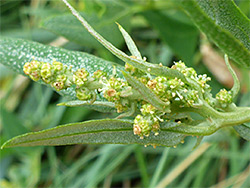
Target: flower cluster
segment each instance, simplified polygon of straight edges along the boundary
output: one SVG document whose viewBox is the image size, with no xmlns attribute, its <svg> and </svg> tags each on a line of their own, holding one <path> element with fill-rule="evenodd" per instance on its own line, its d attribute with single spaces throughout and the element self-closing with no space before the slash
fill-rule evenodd
<svg viewBox="0 0 250 188">
<path fill-rule="evenodd" d="M 136 107 L 139 107 L 141 113 L 137 113 L 134 122 L 133 128 L 134 134 L 140 136 L 141 140 L 145 136 L 149 136 L 151 132 L 158 136 L 160 128 L 160 123 L 164 121 L 175 120 L 170 111 L 165 111 L 155 107 L 154 105 L 148 102 L 135 91 L 126 80 L 116 77 L 115 72 L 115 67 L 112 75 L 108 75 L 105 71 L 98 70 L 91 75 L 86 69 L 82 68 L 72 71 L 72 67 L 68 67 L 57 61 L 53 61 L 52 64 L 33 60 L 31 62 L 26 62 L 23 68 L 24 73 L 28 75 L 35 81 L 42 80 L 53 87 L 58 91 L 73 86 L 75 89 L 77 99 L 86 101 L 90 100 L 94 102 L 97 92 L 110 102 L 114 103 L 118 113 L 130 110 L 132 104 L 136 104 Z M 170 68 L 177 70 L 192 82 L 184 82 L 178 78 L 172 78 L 161 76 L 153 76 L 148 73 L 142 71 L 127 63 L 126 64 L 124 69 L 142 83 L 158 97 L 161 102 L 171 110 L 172 105 L 179 108 L 188 107 L 195 108 L 203 102 L 209 102 L 211 97 L 210 86 L 206 83 L 212 79 L 206 75 L 197 75 L 196 71 L 192 68 L 188 68 L 182 61 L 176 63 Z M 224 109 L 228 104 L 232 103 L 232 94 L 224 89 L 215 96 L 217 101 Z M 205 97 L 205 101 L 201 99 Z M 193 82 L 196 85 L 193 87 Z M 197 90 L 197 85 L 200 89 Z"/>
<path fill-rule="evenodd" d="M 147 87 L 151 89 L 162 101 L 169 103 L 177 103 L 179 106 L 184 107 L 188 107 L 193 106 L 198 103 L 198 91 L 194 90 L 195 89 L 190 89 L 190 87 L 179 79 L 175 78 L 176 79 L 170 79 L 165 77 L 159 76 L 147 82 Z"/>
<path fill-rule="evenodd" d="M 65 89 L 71 86 L 72 82 L 71 76 L 72 72 L 72 70 L 66 66 L 59 62 L 55 61 L 51 64 L 50 63 L 40 62 L 36 60 L 31 60 L 33 61 L 25 63 L 23 69 L 24 73 L 30 76 L 30 78 L 34 80 L 35 81 L 42 79 L 45 83 L 49 84 L 53 87 L 58 91 Z"/>
<path fill-rule="evenodd" d="M 222 108 L 224 108 L 228 106 L 229 103 L 230 105 L 233 101 L 232 96 L 230 91 L 229 93 L 226 89 L 222 89 L 216 94 L 216 98 L 220 104 Z"/>
<path fill-rule="evenodd" d="M 103 91 L 104 97 L 109 101 L 114 103 L 118 113 L 122 112 L 128 109 L 129 105 L 129 100 L 125 98 L 123 94 L 126 92 L 131 92 L 132 88 L 128 85 L 128 82 L 124 80 L 119 78 L 114 78 L 116 77 L 112 76 L 108 79 L 107 78 L 102 80 L 103 88 L 99 90 L 102 91 Z"/>
<path fill-rule="evenodd" d="M 199 84 L 202 89 L 203 94 L 206 90 L 210 90 L 210 85 L 207 84 L 208 81 L 212 81 L 210 80 L 212 79 L 205 74 L 201 75 L 197 75 L 196 71 L 192 68 L 186 67 L 185 63 L 181 61 L 177 62 L 175 62 L 175 65 L 174 65 L 170 68 L 175 69 L 179 71 L 187 78 L 189 78 L 193 80 L 197 83 Z"/>
<path fill-rule="evenodd" d="M 142 115 L 137 115 L 135 119 L 134 120 L 133 130 L 135 135 L 139 135 L 142 140 L 144 136 L 149 136 L 151 131 L 155 133 L 155 135 L 158 135 L 159 133 L 160 126 L 159 121 L 163 121 L 160 117 L 162 113 L 155 108 L 155 107 L 150 104 L 147 103 L 143 105 L 142 106 L 140 110 Z"/>
<path fill-rule="evenodd" d="M 102 92 L 103 96 L 109 101 L 114 103 L 116 108 L 119 113 L 127 110 L 130 104 L 128 99 L 122 96 L 127 96 L 126 94 L 130 94 L 132 89 L 125 80 L 120 79 L 113 76 L 108 77 L 106 72 L 99 70 L 95 71 L 91 77 L 87 70 L 83 68 L 72 71 L 72 68 L 62 64 L 61 62 L 53 61 L 52 64 L 35 60 L 31 60 L 33 61 L 25 63 L 23 70 L 25 74 L 35 81 L 41 80 L 50 85 L 58 91 L 65 89 L 74 85 L 75 86 L 76 96 L 79 100 L 88 100 L 95 99 L 96 91 Z"/>
</svg>

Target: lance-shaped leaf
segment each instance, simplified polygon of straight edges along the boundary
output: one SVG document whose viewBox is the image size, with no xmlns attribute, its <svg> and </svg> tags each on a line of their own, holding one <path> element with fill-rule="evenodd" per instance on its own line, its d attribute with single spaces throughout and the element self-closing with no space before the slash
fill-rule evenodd
<svg viewBox="0 0 250 188">
<path fill-rule="evenodd" d="M 16 72 L 25 75 L 23 71 L 23 65 L 27 62 L 29 62 L 34 59 L 44 62 L 52 62 L 54 59 L 68 66 L 72 66 L 74 70 L 81 68 L 85 68 L 90 74 L 98 70 L 102 70 L 106 72 L 110 75 L 112 74 L 113 66 L 116 66 L 116 72 L 118 77 L 123 78 L 121 71 L 124 68 L 112 62 L 108 61 L 102 59 L 86 53 L 74 51 L 70 51 L 60 48 L 44 45 L 34 42 L 26 40 L 21 39 L 5 38 L 0 38 L 0 55 L 1 63 Z M 59 91 L 60 94 L 68 99 L 73 100 L 77 99 L 75 94 L 75 90 L 72 86 L 66 90 Z M 98 95 L 97 97 L 97 101 L 101 101 L 105 100 L 102 96 Z"/>
<path fill-rule="evenodd" d="M 2 148 L 14 147 L 19 146 L 39 146 L 43 145 L 50 146 L 62 145 L 81 144 L 144 144 L 142 145 L 150 144 L 162 146 L 174 146 L 178 144 L 185 138 L 184 134 L 170 132 L 166 129 L 162 128 L 160 134 L 157 136 L 151 135 L 147 138 L 141 139 L 136 135 L 134 135 L 132 130 L 133 122 L 126 120 L 106 119 L 104 120 L 93 120 L 80 123 L 76 123 L 59 126 L 54 128 L 38 132 L 30 133 L 15 137 L 3 144 Z"/>
<path fill-rule="evenodd" d="M 181 0 L 181 5 L 192 19 L 199 29 L 205 33 L 209 38 L 227 54 L 241 66 L 249 68 L 250 66 L 250 22 L 248 18 L 242 13 L 232 0 L 187 0 Z"/>
<path fill-rule="evenodd" d="M 118 49 L 109 42 L 93 29 L 85 19 L 66 1 L 68 0 L 63 0 L 63 1 L 68 7 L 72 13 L 82 24 L 90 34 L 94 37 L 106 48 L 112 53 L 123 61 L 128 63 L 141 70 L 145 72 L 147 72 L 149 69 L 151 74 L 155 75 L 164 76 L 172 78 L 176 77 L 180 79 L 184 82 L 187 83 L 185 76 L 178 71 L 170 68 L 154 64 L 149 63 L 143 60 L 129 56 L 120 50 Z"/>
<path fill-rule="evenodd" d="M 69 101 L 57 104 L 57 106 L 66 106 L 71 107 L 82 106 L 86 106 L 91 109 L 101 112 L 117 112 L 117 111 L 115 107 L 114 103 L 113 103 L 106 101 L 96 101 L 90 105 L 87 101 L 75 100 L 71 101 Z"/>
<path fill-rule="evenodd" d="M 165 112 L 170 112 L 170 109 L 169 104 L 167 104 L 164 102 L 155 94 L 148 88 L 142 83 L 138 80 L 136 79 L 132 76 L 124 72 L 123 71 L 124 76 L 130 85 L 141 94 L 143 99 L 151 104 L 158 109 Z"/>
<path fill-rule="evenodd" d="M 121 25 L 117 23 L 118 26 L 123 36 L 128 48 L 132 55 L 139 59 L 142 59 L 142 57 L 136 45 L 131 37 Z"/>
</svg>

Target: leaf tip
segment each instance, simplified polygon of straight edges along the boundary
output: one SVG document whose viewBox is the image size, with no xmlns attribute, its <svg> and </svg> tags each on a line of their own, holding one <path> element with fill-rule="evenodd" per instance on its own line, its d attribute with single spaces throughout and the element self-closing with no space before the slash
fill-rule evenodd
<svg viewBox="0 0 250 188">
<path fill-rule="evenodd" d="M 4 142 L 2 146 L 0 148 L 2 150 L 6 148 L 8 148 L 8 146 L 9 140 L 5 142 Z"/>
<path fill-rule="evenodd" d="M 65 106 L 65 103 L 59 103 L 57 104 L 55 105 L 57 106 Z"/>
</svg>

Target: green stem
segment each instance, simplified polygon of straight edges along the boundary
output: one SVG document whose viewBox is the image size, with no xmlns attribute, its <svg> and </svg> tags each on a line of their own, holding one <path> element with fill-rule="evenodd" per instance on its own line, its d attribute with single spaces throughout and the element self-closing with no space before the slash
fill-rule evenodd
<svg viewBox="0 0 250 188">
<path fill-rule="evenodd" d="M 240 82 L 235 72 L 231 66 L 229 62 L 227 54 L 226 53 L 224 57 L 225 61 L 225 62 L 233 78 L 234 82 L 234 84 L 231 90 L 233 100 L 234 99 L 235 99 L 240 89 Z"/>
<path fill-rule="evenodd" d="M 204 136 L 213 134 L 215 132 L 219 129 L 224 127 L 231 126 L 239 125 L 248 122 L 250 122 L 250 108 L 248 107 L 239 107 L 241 108 L 237 108 L 237 111 L 231 112 L 218 112 L 214 113 L 215 110 L 210 110 L 213 108 L 208 108 L 203 112 L 206 113 L 210 113 L 209 115 L 213 114 L 216 115 L 216 118 L 210 118 L 211 122 L 207 120 L 208 121 L 203 122 L 196 126 L 189 125 L 185 125 L 169 129 L 167 130 L 171 130 L 171 131 L 185 134 L 190 135 Z"/>
<path fill-rule="evenodd" d="M 218 113 L 221 115 L 222 127 L 229 126 L 239 125 L 248 122 L 250 122 L 250 107 L 239 107 L 238 106 L 237 111 L 231 112 L 225 112 L 227 113 L 222 112 Z"/>
<path fill-rule="evenodd" d="M 187 81 L 184 75 L 178 71 L 170 68 L 154 64 L 149 63 L 143 60 L 129 56 L 120 50 L 118 49 L 109 42 L 93 29 L 83 17 L 66 1 L 68 0 L 62 0 L 70 10 L 75 17 L 79 20 L 89 33 L 114 55 L 123 61 L 128 63 L 145 72 L 149 72 L 155 75 L 164 76 L 171 77 L 169 78 L 174 78 L 176 77 L 180 79 L 184 82 L 187 83 Z"/>
</svg>

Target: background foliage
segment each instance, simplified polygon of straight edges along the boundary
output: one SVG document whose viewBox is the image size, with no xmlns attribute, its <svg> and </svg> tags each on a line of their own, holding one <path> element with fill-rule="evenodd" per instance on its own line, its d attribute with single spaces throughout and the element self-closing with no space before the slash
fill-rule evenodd
<svg viewBox="0 0 250 188">
<path fill-rule="evenodd" d="M 233 129 L 220 131 L 204 140 L 200 148 L 192 152 L 196 138 L 185 138 L 185 143 L 174 148 L 157 147 L 156 149 L 134 145 L 125 146 L 121 145 L 82 145 L 51 147 L 17 148 L 1 150 L 0 163 L 0 187 L 91 187 L 95 186 L 112 187 L 124 186 L 151 187 L 168 185 L 172 187 L 204 187 L 218 185 L 219 187 L 240 186 L 245 187 L 250 186 L 249 177 L 250 143 L 240 139 Z M 172 1 L 140 1 L 110 0 L 106 1 L 96 0 L 92 1 L 86 0 L 75 1 L 71 0 L 70 3 L 85 15 L 88 20 L 98 31 L 119 48 L 128 51 L 117 27 L 113 22 L 117 21 L 123 25 L 137 43 L 142 55 L 147 57 L 149 61 L 157 63 L 161 62 L 165 65 L 171 65 L 173 61 L 183 60 L 190 66 L 194 67 L 198 73 L 206 73 L 212 77 L 212 86 L 214 95 L 222 86 L 231 87 L 232 83 L 230 77 L 222 78 L 227 73 L 220 58 L 221 51 L 204 37 L 178 4 L 172 3 Z M 25 77 L 15 74 L 0 64 L 1 100 L 1 143 L 17 135 L 24 133 L 53 127 L 62 124 L 116 116 L 116 113 L 103 114 L 84 107 L 67 108 L 62 106 L 58 107 L 55 104 L 66 101 L 51 89 L 31 81 Z M 77 50 L 93 54 L 107 60 L 123 64 L 96 42 L 69 13 L 63 3 L 59 1 L 36 0 L 26 1 L 12 1 L 2 0 L 1 5 L 1 36 L 7 36 L 27 39 L 72 50 Z M 243 107 L 249 105 L 249 70 L 239 67 L 238 72 L 241 77 L 243 89 L 236 102 Z M 239 0 L 235 2 L 248 18 L 250 14 L 249 1 Z M 216 66 L 216 70 L 212 67 Z"/>
</svg>

